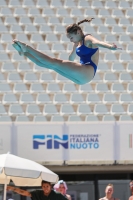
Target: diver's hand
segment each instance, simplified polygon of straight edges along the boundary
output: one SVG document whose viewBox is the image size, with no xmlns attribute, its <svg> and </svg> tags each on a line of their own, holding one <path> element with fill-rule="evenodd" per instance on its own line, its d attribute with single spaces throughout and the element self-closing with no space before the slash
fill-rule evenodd
<svg viewBox="0 0 133 200">
<path fill-rule="evenodd" d="M 113 43 L 110 48 L 112 50 L 122 50 L 122 48 L 118 47 L 117 46 L 115 43 Z"/>
</svg>

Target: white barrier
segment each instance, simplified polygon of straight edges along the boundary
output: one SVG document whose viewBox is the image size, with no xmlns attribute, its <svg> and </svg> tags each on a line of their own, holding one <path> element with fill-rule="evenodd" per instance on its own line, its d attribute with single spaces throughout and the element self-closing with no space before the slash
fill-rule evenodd
<svg viewBox="0 0 133 200">
<path fill-rule="evenodd" d="M 30 159 L 38 162 L 43 164 L 60 165 L 64 163 L 72 165 L 77 164 L 89 164 L 93 165 L 108 164 L 112 164 L 116 162 L 120 164 L 129 164 L 133 163 L 133 122 L 95 122 L 91 123 L 83 122 L 69 122 L 65 123 L 61 122 L 56 123 L 56 122 L 43 123 L 15 123 L 7 125 L 8 124 L 0 124 L 0 154 L 10 152 L 16 155 Z"/>
</svg>

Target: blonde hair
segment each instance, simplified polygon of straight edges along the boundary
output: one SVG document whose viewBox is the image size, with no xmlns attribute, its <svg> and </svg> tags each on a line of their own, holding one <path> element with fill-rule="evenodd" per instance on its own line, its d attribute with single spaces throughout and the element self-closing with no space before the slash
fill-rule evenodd
<svg viewBox="0 0 133 200">
<path fill-rule="evenodd" d="M 113 184 L 109 183 L 106 187 L 107 188 L 109 186 L 113 188 L 114 187 Z"/>
</svg>

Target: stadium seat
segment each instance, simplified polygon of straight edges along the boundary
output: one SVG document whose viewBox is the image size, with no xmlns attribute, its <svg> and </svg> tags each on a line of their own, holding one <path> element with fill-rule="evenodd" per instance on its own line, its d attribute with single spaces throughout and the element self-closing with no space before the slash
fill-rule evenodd
<svg viewBox="0 0 133 200">
<path fill-rule="evenodd" d="M 9 0 L 8 8 L 9 7 L 10 8 L 14 8 L 21 7 L 22 6 L 19 0 Z M 5 2 L 5 0 L 2 1 Z"/>
<path fill-rule="evenodd" d="M 94 107 L 94 115 L 95 115 L 99 116 L 97 115 L 101 116 L 107 114 L 109 114 L 109 112 L 106 106 L 107 105 L 100 104 L 96 104 Z"/>
<path fill-rule="evenodd" d="M 48 104 L 44 106 L 43 113 L 44 116 L 48 115 L 52 115 L 59 114 L 59 113 L 55 105 L 51 104 Z"/>
<path fill-rule="evenodd" d="M 121 95 L 120 93 L 119 102 L 120 104 L 124 104 L 128 105 L 129 103 L 133 102 L 133 96 L 132 98 L 131 94 L 123 93 Z"/>
<path fill-rule="evenodd" d="M 85 100 L 83 96 L 81 95 L 83 94 L 75 93 L 73 94 L 71 94 L 70 97 L 70 104 L 78 104 L 85 103 Z"/>
<path fill-rule="evenodd" d="M 131 116 L 124 114 L 126 115 L 120 115 L 119 121 L 132 121 L 133 120 Z"/>
<path fill-rule="evenodd" d="M 51 17 L 49 17 L 48 20 L 48 22 L 47 22 L 49 26 L 56 25 L 60 24 L 60 22 L 59 18 Z"/>
<path fill-rule="evenodd" d="M 133 93 L 133 83 L 128 83 L 127 88 L 127 92 L 130 93 L 128 94 Z"/>
<path fill-rule="evenodd" d="M 0 56 L 0 62 L 8 61 L 9 63 L 10 60 L 7 54 L 5 53 L 1 53 Z"/>
<path fill-rule="evenodd" d="M 29 43 L 28 37 L 23 33 L 20 33 L 16 34 L 16 35 L 15 39 L 20 40 L 21 40 L 25 43 Z"/>
<path fill-rule="evenodd" d="M 31 25 L 25 25 L 25 29 L 24 32 L 25 34 L 29 34 L 38 33 L 38 31 L 36 27 L 34 25 L 30 24 Z"/>
<path fill-rule="evenodd" d="M 127 108 L 127 114 L 129 115 L 133 115 L 133 104 L 129 104 Z"/>
<path fill-rule="evenodd" d="M 112 83 L 111 88 L 111 92 L 113 93 L 117 93 L 120 94 L 118 93 L 126 92 L 126 90 L 125 90 L 123 85 L 120 83 Z"/>
<path fill-rule="evenodd" d="M 125 72 L 121 72 L 123 73 L 120 73 L 119 80 L 120 83 L 125 83 L 132 82 L 133 80 L 131 76 L 131 74 Z"/>
<path fill-rule="evenodd" d="M 3 17 L 7 17 L 8 16 L 12 17 L 13 14 L 10 8 L 6 7 L 2 7 L 4 8 L 1 8 L 0 12 L 0 16 Z"/>
<path fill-rule="evenodd" d="M 132 62 L 133 61 L 132 56 L 129 55 L 131 54 L 125 53 L 121 53 L 120 56 L 119 61 L 122 63 Z"/>
<path fill-rule="evenodd" d="M 13 104 L 9 106 L 9 113 L 8 111 L 9 116 L 15 116 L 20 115 L 24 115 L 24 112 L 20 104 Z"/>
<path fill-rule="evenodd" d="M 107 84 L 103 83 L 97 83 L 95 88 L 95 92 L 100 94 L 101 93 L 102 94 L 110 92 L 110 91 Z"/>
<path fill-rule="evenodd" d="M 117 61 L 118 63 L 118 60 L 115 54 L 109 53 L 105 53 L 104 60 L 106 62 L 116 62 Z"/>
<path fill-rule="evenodd" d="M 21 56 L 17 53 L 12 53 L 11 61 L 14 63 L 17 62 L 25 62 L 26 60 L 24 56 Z"/>
<path fill-rule="evenodd" d="M 112 27 L 116 25 L 117 26 L 116 20 L 111 17 L 107 18 L 106 17 L 104 24 L 105 26 Z"/>
<path fill-rule="evenodd" d="M 70 17 L 82 17 L 83 15 L 82 11 L 80 9 L 74 8 L 72 9 L 71 9 L 70 13 Z"/>
<path fill-rule="evenodd" d="M 125 17 L 128 19 L 133 19 L 133 14 L 132 9 L 127 9 L 125 13 Z"/>
<path fill-rule="evenodd" d="M 90 6 L 90 2 L 89 2 L 85 0 L 79 0 L 77 6 L 77 8 L 82 9 L 89 8 Z"/>
<path fill-rule="evenodd" d="M 110 104 L 110 105 L 114 103 L 118 103 L 118 101 L 115 95 L 110 93 L 108 94 L 104 94 L 103 97 L 103 103 L 106 104 Z"/>
<path fill-rule="evenodd" d="M 0 83 L 0 94 L 9 93 L 13 92 L 12 91 L 10 85 L 6 83 Z"/>
<path fill-rule="evenodd" d="M 27 15 L 30 17 L 40 16 L 40 12 L 39 9 L 34 7 L 35 8 L 29 8 L 28 11 Z"/>
<path fill-rule="evenodd" d="M 12 45 L 12 43 L 8 43 L 6 46 L 6 51 L 7 53 L 11 53 L 15 52 L 16 54 L 16 50 Z"/>
<path fill-rule="evenodd" d="M 48 94 L 46 93 L 41 93 L 37 95 L 36 102 L 38 104 L 43 104 L 43 105 L 47 103 L 52 103 L 52 102 Z"/>
<path fill-rule="evenodd" d="M 100 1 L 92 1 L 91 4 L 91 8 L 93 9 L 95 9 L 100 8 L 98 9 L 103 8 L 104 8 L 104 6 L 102 2 Z"/>
<path fill-rule="evenodd" d="M 21 8 L 15 8 L 14 10 L 14 14 L 13 12 L 14 17 L 18 17 L 27 16 L 27 14 L 24 8 L 20 7 Z"/>
<path fill-rule="evenodd" d="M 83 25 L 83 32 L 86 34 L 90 33 L 91 34 L 96 33 L 96 31 L 95 27 L 90 26 L 86 26 L 86 23 L 84 27 Z M 71 49 L 72 49 L 72 48 L 71 47 Z"/>
<path fill-rule="evenodd" d="M 37 45 L 37 50 L 38 50 L 47 54 L 47 52 L 51 52 L 51 50 L 48 44 L 42 43 L 38 44 Z M 42 70 L 44 68 L 38 67 Z"/>
<path fill-rule="evenodd" d="M 29 120 L 29 118 L 28 117 L 24 115 L 25 116 L 16 116 L 16 120 L 14 121 L 19 122 L 28 122 Z"/>
<path fill-rule="evenodd" d="M 109 28 L 103 25 L 101 26 L 99 26 L 97 32 L 99 34 L 106 35 L 104 34 L 109 34 L 110 32 Z"/>
<path fill-rule="evenodd" d="M 52 115 L 51 117 L 51 121 L 54 122 L 63 122 L 64 120 L 63 116 L 59 115 Z"/>
<path fill-rule="evenodd" d="M 64 86 L 63 87 L 62 92 L 65 93 L 77 93 L 77 91 L 76 87 L 74 83 L 66 83 L 62 85 Z"/>
<path fill-rule="evenodd" d="M 33 119 L 34 122 L 43 122 L 47 121 L 46 117 L 41 115 L 37 115 L 39 116 L 34 116 Z"/>
<path fill-rule="evenodd" d="M 46 8 L 44 7 L 42 11 L 42 16 L 45 17 L 49 17 L 47 16 L 54 17 L 55 15 L 55 14 L 54 10 L 50 8 Z"/>
<path fill-rule="evenodd" d="M 48 35 L 46 34 L 51 34 L 52 32 L 52 31 L 51 27 L 47 24 L 42 24 L 44 25 L 40 25 L 39 32 L 39 33 L 43 35 L 45 34 Z M 56 37 L 56 34 L 53 39 L 54 39 L 54 42 L 57 38 Z M 48 40 L 49 41 L 49 37 Z M 48 37 L 48 36 L 47 35 L 47 37 Z M 47 39 L 47 38 L 46 37 L 46 39 Z M 48 43 L 49 43 L 50 42 L 48 42 Z"/>
<path fill-rule="evenodd" d="M 73 24 L 74 22 L 73 18 L 72 18 L 68 16 L 64 16 L 63 18 L 62 16 L 62 24 L 63 26 L 67 26 L 69 24 Z"/>
<path fill-rule="evenodd" d="M 114 116 L 112 115 L 103 115 L 102 121 L 116 121 Z"/>
<path fill-rule="evenodd" d="M 29 90 L 31 94 L 33 94 L 45 92 L 45 91 L 42 84 L 38 83 L 31 83 L 30 88 L 30 90 Z"/>
<path fill-rule="evenodd" d="M 105 34 L 105 42 L 109 42 L 113 43 L 113 42 L 117 41 L 117 37 L 116 36 L 111 34 L 107 34 L 106 36 Z"/>
<path fill-rule="evenodd" d="M 17 25 L 17 22 L 15 18 L 10 16 L 11 17 L 5 17 L 5 19 L 4 23 L 6 26 L 9 25 Z"/>
<path fill-rule="evenodd" d="M 82 121 L 82 118 L 81 120 L 80 116 L 75 115 L 71 115 L 68 117 L 68 121 L 74 121 L 72 122 Z"/>
<path fill-rule="evenodd" d="M 4 94 L 3 96 L 2 103 L 5 105 L 9 104 L 8 105 L 16 103 L 18 103 L 18 101 L 15 95 L 11 93 L 7 94 Z"/>
<path fill-rule="evenodd" d="M 68 98 L 65 94 L 61 93 L 56 93 L 58 94 L 54 94 L 53 101 L 54 104 L 60 104 L 67 103 L 65 104 L 69 103 Z"/>
<path fill-rule="evenodd" d="M 26 62 L 22 62 L 24 63 L 18 63 L 17 70 L 18 72 L 22 73 L 27 72 L 31 72 L 32 70 L 31 66 Z"/>
<path fill-rule="evenodd" d="M 13 91 L 16 95 L 16 93 L 19 94 L 29 92 L 25 84 L 23 83 L 15 83 L 14 86 Z"/>
<path fill-rule="evenodd" d="M 7 33 L 3 33 L 5 34 L 2 33 L 1 36 L 1 41 L 0 39 L 1 43 L 6 43 L 6 44 L 12 41 L 13 39 L 11 34 Z M 1 27 L 1 24 L 0 26 L 0 30 L 3 30 L 1 31 L 4 32 L 3 29 L 1 29 L 2 28 L 4 27 Z M 8 28 L 7 31 L 8 32 Z"/>
<path fill-rule="evenodd" d="M 94 115 L 88 115 L 85 117 L 85 121 L 87 121 L 94 122 L 99 121 L 98 117 Z"/>
<path fill-rule="evenodd" d="M 50 7 L 51 8 L 56 8 L 63 7 L 61 0 L 58 0 L 54 1 L 56 0 L 51 0 Z"/>
<path fill-rule="evenodd" d="M 35 103 L 35 101 L 32 95 L 33 94 L 25 93 L 23 94 L 21 94 L 20 97 L 19 103 L 22 104 L 28 104 Z"/>
<path fill-rule="evenodd" d="M 86 104 L 81 104 L 79 105 L 78 106 L 77 111 L 77 115 L 78 115 L 81 116 L 79 115 L 85 116 L 89 114 L 93 114 L 92 113 L 90 106 Z"/>
<path fill-rule="evenodd" d="M 0 3 L 0 8 L 3 7 L 7 7 L 7 2 L 5 0 L 1 0 Z"/>
<path fill-rule="evenodd" d="M 63 34 L 65 31 L 65 27 L 63 25 L 59 24 L 55 24 L 54 27 L 54 34 Z"/>
<path fill-rule="evenodd" d="M 101 82 L 103 81 L 99 73 L 96 73 L 92 81 L 92 82 L 96 83 Z"/>
<path fill-rule="evenodd" d="M 47 0 L 37 0 L 36 7 L 40 9 L 45 8 L 49 8 L 49 4 Z"/>
<path fill-rule="evenodd" d="M 114 72 L 124 72 L 125 70 L 124 66 L 122 65 L 124 64 L 117 62 L 119 63 L 112 63 L 111 67 L 111 71 Z"/>
<path fill-rule="evenodd" d="M 40 81 L 41 83 L 48 82 L 46 83 L 53 82 L 54 82 L 54 79 L 51 73 L 47 72 L 43 72 L 45 73 L 41 73 L 40 77 Z"/>
<path fill-rule="evenodd" d="M 33 0 L 23 0 L 22 5 L 23 9 L 24 8 L 34 7 L 35 5 Z"/>
<path fill-rule="evenodd" d="M 60 113 L 62 116 L 65 115 L 70 116 L 68 115 L 76 114 L 76 113 L 73 108 L 72 105 L 68 104 L 63 104 L 62 106 L 61 104 Z"/>
<path fill-rule="evenodd" d="M 22 80 L 19 74 L 15 72 L 12 72 L 8 74 L 7 81 L 9 83 L 15 83 L 13 82 L 17 83 L 21 83 L 22 81 Z"/>
<path fill-rule="evenodd" d="M 108 9 L 113 9 L 117 7 L 116 2 L 111 0 L 107 1 L 105 1 L 105 8 Z"/>
<path fill-rule="evenodd" d="M 84 9 L 84 15 L 83 13 L 84 17 L 85 18 L 89 16 L 93 16 L 94 18 L 98 16 L 97 15 L 96 11 L 92 9 L 89 7 Z M 94 19 L 94 21 L 97 21 L 97 19 Z M 102 25 L 102 22 L 100 18 L 101 23 Z M 86 2 L 87 2 L 87 1 L 86 0 Z"/>
<path fill-rule="evenodd" d="M 101 100 L 98 94 L 92 93 L 93 94 L 89 93 L 91 94 L 87 94 L 86 101 L 87 104 L 92 104 L 101 103 Z"/>
<path fill-rule="evenodd" d="M 111 16 L 109 11 L 107 9 L 103 8 L 101 9 L 99 9 L 98 13 L 98 17 L 101 18 L 106 18 Z"/>
<path fill-rule="evenodd" d="M 130 42 L 132 41 L 130 36 L 128 35 L 122 34 L 124 35 L 120 35 L 119 39 L 119 43 L 122 44 L 132 43 Z"/>
<path fill-rule="evenodd" d="M 3 62 L 1 68 L 1 72 L 12 72 L 16 71 L 15 66 L 14 67 L 13 63 L 9 62 Z"/>
<path fill-rule="evenodd" d="M 30 25 L 32 22 L 30 18 L 26 16 L 27 17 L 20 17 L 19 22 L 20 27 L 21 26 L 24 25 L 24 26 L 28 24 Z"/>
<path fill-rule="evenodd" d="M 26 115 L 29 116 L 41 115 L 43 113 L 39 110 L 41 109 L 37 106 L 39 105 L 33 104 L 29 104 L 28 106 L 27 104 L 26 111 Z"/>
<path fill-rule="evenodd" d="M 0 122 L 11 122 L 12 121 L 10 117 L 11 116 L 6 115 L 8 116 L 0 116 Z"/>
<path fill-rule="evenodd" d="M 51 50 L 53 53 L 66 52 L 65 48 L 64 48 L 63 44 L 58 43 L 56 44 L 52 44 Z"/>
<path fill-rule="evenodd" d="M 38 78 L 35 73 L 31 72 L 28 72 L 24 74 L 24 80 L 23 78 L 24 83 L 29 83 L 38 82 Z"/>
<path fill-rule="evenodd" d="M 112 34 L 117 35 L 123 34 L 124 31 L 123 28 L 117 25 L 116 25 L 114 26 L 113 26 L 112 30 Z"/>
<path fill-rule="evenodd" d="M 75 2 L 70 0 L 65 0 L 64 3 L 64 8 L 75 8 L 76 6 Z"/>
<path fill-rule="evenodd" d="M 50 34 L 46 34 L 45 42 L 48 43 L 59 43 L 58 38 L 55 34 L 54 36 L 53 33 L 48 33 Z"/>
<path fill-rule="evenodd" d="M 32 44 L 36 44 L 41 43 L 43 42 L 43 38 L 40 34 L 36 33 L 37 34 L 32 34 L 31 37 L 30 41 Z"/>
<path fill-rule="evenodd" d="M 130 8 L 130 4 L 126 1 L 123 1 L 123 0 L 119 2 L 118 7 L 120 10 L 128 10 Z"/>
<path fill-rule="evenodd" d="M 115 18 L 119 19 L 120 18 L 124 18 L 124 15 L 122 11 L 117 8 L 118 9 L 113 9 L 112 12 L 112 17 Z"/>
<path fill-rule="evenodd" d="M 46 92 L 49 93 L 57 93 L 61 92 L 61 88 L 60 88 L 59 84 L 55 83 L 50 83 L 47 85 Z"/>
<path fill-rule="evenodd" d="M 0 115 L 7 115 L 7 113 L 5 108 L 1 103 L 0 105 Z"/>
<path fill-rule="evenodd" d="M 127 44 L 126 51 L 128 53 L 132 53 L 133 51 L 133 44 Z M 130 57 L 130 59 L 131 59 L 131 58 Z"/>
<path fill-rule="evenodd" d="M 4 74 L 0 73 L 0 83 L 5 83 L 6 81 Z"/>
<path fill-rule="evenodd" d="M 56 82 L 59 83 L 67 83 L 71 82 L 69 79 L 59 74 L 57 74 L 56 77 Z"/>
<path fill-rule="evenodd" d="M 94 91 L 94 90 L 89 82 L 88 84 L 80 85 L 79 86 L 79 93 L 93 93 Z"/>
<path fill-rule="evenodd" d="M 103 81 L 105 83 L 109 83 L 118 82 L 118 78 L 116 74 L 114 73 L 108 72 L 104 74 Z"/>
<path fill-rule="evenodd" d="M 126 27 L 132 24 L 130 22 L 129 19 L 125 18 L 120 18 L 118 24 L 120 27 Z"/>
<path fill-rule="evenodd" d="M 46 26 L 47 22 L 46 24 L 46 19 L 44 17 L 40 16 L 34 16 L 33 23 L 34 26 L 39 25 L 44 25 L 45 24 Z"/>
<path fill-rule="evenodd" d="M 126 112 L 123 107 L 122 105 L 118 104 L 114 104 L 111 106 L 111 110 L 110 111 L 112 115 L 118 116 L 122 114 L 126 114 Z"/>
</svg>

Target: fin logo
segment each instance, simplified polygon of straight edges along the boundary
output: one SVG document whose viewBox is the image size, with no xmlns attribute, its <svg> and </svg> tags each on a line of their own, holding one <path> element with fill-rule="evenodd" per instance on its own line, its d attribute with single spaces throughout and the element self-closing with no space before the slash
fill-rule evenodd
<svg viewBox="0 0 133 200">
<path fill-rule="evenodd" d="M 66 149 L 68 149 L 68 135 L 63 135 L 61 139 L 58 135 L 33 135 L 33 149 L 39 149 L 39 146 L 44 145 L 46 145 L 46 148 L 49 149 L 59 149 L 60 147 L 61 146 L 65 148 Z"/>
</svg>

